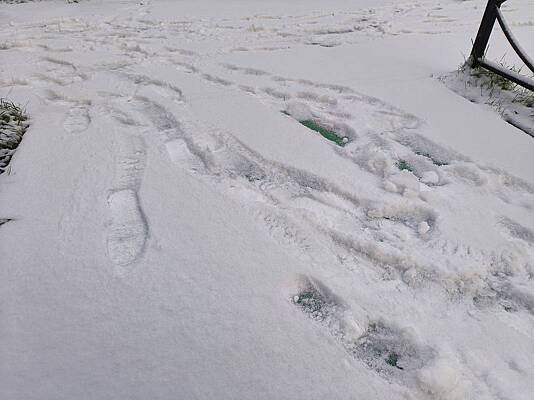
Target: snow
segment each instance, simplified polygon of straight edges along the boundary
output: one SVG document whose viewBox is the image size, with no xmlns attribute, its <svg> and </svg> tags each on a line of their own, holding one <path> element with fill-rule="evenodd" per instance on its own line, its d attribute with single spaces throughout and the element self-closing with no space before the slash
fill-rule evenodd
<svg viewBox="0 0 534 400">
<path fill-rule="evenodd" d="M 425 183 L 426 184 L 435 185 L 439 183 L 439 175 L 434 171 L 427 171 L 422 174 L 421 178 L 421 182 Z"/>
<path fill-rule="evenodd" d="M 152 1 L 87 0 L 73 5 L 57 0 L 0 6 L 0 95 L 25 106 L 31 123 L 6 172 L 0 175 L 0 295 L 2 307 L 0 330 L 0 398 L 5 399 L 418 399 L 530 399 L 534 389 L 534 177 L 534 139 L 503 120 L 493 108 L 471 102 L 449 88 L 478 27 L 484 4 L 471 1 L 412 0 L 401 4 L 390 0 Z M 503 7 L 523 48 L 531 52 L 534 15 L 531 0 L 518 0 Z M 349 140 L 340 147 L 298 122 L 311 119 Z M 504 38 L 494 34 L 491 51 L 506 52 Z"/>
<path fill-rule="evenodd" d="M 298 121 L 310 120 L 314 118 L 314 116 L 310 108 L 306 104 L 299 102 L 294 102 L 292 101 L 287 103 L 286 109 L 286 113 Z"/>
</svg>

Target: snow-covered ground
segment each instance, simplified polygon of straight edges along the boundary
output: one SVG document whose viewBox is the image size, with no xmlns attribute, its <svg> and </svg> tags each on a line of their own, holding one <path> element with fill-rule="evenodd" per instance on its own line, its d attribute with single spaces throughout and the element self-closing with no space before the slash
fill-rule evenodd
<svg viewBox="0 0 534 400">
<path fill-rule="evenodd" d="M 0 175 L 0 398 L 8 400 L 81 399 L 470 399 L 531 400 L 534 388 L 534 139 L 505 122 L 492 107 L 470 102 L 444 85 L 469 53 L 486 1 L 426 0 L 183 0 L 87 0 L 73 5 L 58 0 L 14 5 L 0 4 L 0 95 L 25 106 L 31 124 L 6 173 Z M 510 0 L 503 8 L 522 46 L 534 55 L 534 0 Z M 349 139 L 340 147 L 298 123 L 311 119 Z M 499 58 L 512 52 L 496 30 L 488 56 Z"/>
</svg>

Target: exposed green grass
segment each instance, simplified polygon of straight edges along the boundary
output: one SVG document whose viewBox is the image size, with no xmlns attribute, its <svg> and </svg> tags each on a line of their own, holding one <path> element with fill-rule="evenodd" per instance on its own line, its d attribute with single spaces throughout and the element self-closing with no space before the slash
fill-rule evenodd
<svg viewBox="0 0 534 400">
<path fill-rule="evenodd" d="M 0 119 L 4 124 L 8 124 L 12 122 L 19 126 L 20 126 L 27 120 L 27 116 L 24 109 L 20 106 L 4 98 L 0 98 Z"/>
<path fill-rule="evenodd" d="M 502 76 L 486 69 L 478 66 L 474 68 L 469 67 L 467 63 L 459 68 L 464 71 L 468 67 L 470 75 L 479 78 L 480 86 L 488 90 L 492 93 L 496 89 L 512 92 L 515 96 L 512 100 L 513 103 L 518 103 L 530 108 L 534 108 L 534 92 L 522 87 Z M 502 59 L 498 62 L 501 66 L 515 73 L 521 73 L 521 69 L 513 65 L 509 65 Z"/>
<path fill-rule="evenodd" d="M 392 366 L 402 370 L 403 368 L 398 365 L 399 357 L 399 356 L 397 353 L 393 352 L 390 353 L 389 354 L 387 360 L 386 358 L 386 363 Z"/>
<path fill-rule="evenodd" d="M 333 142 L 342 147 L 345 146 L 348 141 L 346 137 L 343 137 L 337 134 L 336 132 L 325 127 L 312 120 L 301 120 L 300 123 L 310 129 L 317 132 L 327 139 Z"/>
<path fill-rule="evenodd" d="M 448 163 L 444 161 L 441 161 L 432 156 L 428 153 L 419 151 L 414 152 L 419 155 L 423 156 L 431 160 L 433 164 L 434 164 L 437 166 L 441 166 L 448 165 Z"/>
<path fill-rule="evenodd" d="M 21 140 L 29 125 L 28 117 L 24 109 L 20 106 L 4 98 L 0 98 L 0 173 L 3 173 L 7 166 L 14 152 Z"/>
<path fill-rule="evenodd" d="M 317 292 L 311 290 L 300 292 L 295 303 L 299 305 L 304 308 L 306 312 L 310 313 L 314 313 L 319 312 L 323 309 L 325 305 L 325 301 L 320 296 Z"/>
<path fill-rule="evenodd" d="M 487 88 L 492 89 L 496 87 L 502 90 L 510 90 L 508 91 L 515 90 L 516 84 L 508 79 L 500 75 L 493 72 L 477 66 L 471 70 L 471 75 L 472 75 L 478 78 L 483 78 L 482 86 Z M 514 67 L 507 67 L 502 63 L 500 64 L 504 66 L 508 69 L 513 72 L 520 72 Z"/>
<path fill-rule="evenodd" d="M 521 89 L 516 89 L 516 94 L 512 102 L 522 104 L 530 108 L 534 108 L 534 92 L 531 91 L 525 88 L 519 88 Z"/>
<path fill-rule="evenodd" d="M 398 169 L 402 171 L 405 170 L 412 172 L 414 171 L 414 168 L 405 160 L 401 159 L 397 162 L 396 166 L 397 164 Z"/>
<path fill-rule="evenodd" d="M 458 83 L 462 82 L 465 86 L 465 92 L 459 86 L 451 88 L 459 94 L 462 95 L 474 103 L 484 103 L 495 109 L 505 121 L 524 131 L 528 134 L 532 134 L 528 121 L 531 111 L 534 107 L 534 92 L 521 86 L 502 76 L 479 66 L 473 67 L 473 59 L 469 57 L 458 69 L 458 76 L 460 79 Z M 504 56 L 497 62 L 501 67 L 508 70 L 512 73 L 519 74 L 534 79 L 534 74 L 524 73 L 521 68 L 506 63 Z M 479 94 L 473 89 L 477 89 L 481 92 Z"/>
</svg>

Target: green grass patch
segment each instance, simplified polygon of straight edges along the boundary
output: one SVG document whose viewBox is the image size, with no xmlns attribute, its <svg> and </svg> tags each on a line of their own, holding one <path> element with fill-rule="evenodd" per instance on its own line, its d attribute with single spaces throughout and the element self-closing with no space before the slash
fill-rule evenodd
<svg viewBox="0 0 534 400">
<path fill-rule="evenodd" d="M 300 293 L 296 298 L 295 303 L 299 305 L 308 313 L 316 313 L 321 311 L 325 307 L 325 302 L 317 292 L 310 290 Z"/>
<path fill-rule="evenodd" d="M 506 91 L 512 92 L 515 96 L 512 100 L 513 103 L 518 103 L 530 108 L 534 108 L 534 93 L 531 91 L 518 85 L 507 78 L 478 66 L 470 69 L 470 74 L 475 77 L 480 79 L 480 85 L 491 92 L 496 88 Z M 500 65 L 514 73 L 521 73 L 522 68 L 518 68 L 513 65 L 507 65 L 502 58 L 499 62 Z"/>
<path fill-rule="evenodd" d="M 4 98 L 0 98 L 0 174 L 4 172 L 12 156 L 13 155 L 29 125 L 28 117 L 24 109 L 20 106 Z"/>
<path fill-rule="evenodd" d="M 398 161 L 396 165 L 397 165 L 398 169 L 402 171 L 405 170 L 412 172 L 414 171 L 414 168 L 405 160 L 402 159 Z"/>
<path fill-rule="evenodd" d="M 415 151 L 416 154 L 427 158 L 431 160 L 433 164 L 437 166 L 441 166 L 448 165 L 448 163 L 444 161 L 441 161 L 432 156 L 428 153 L 419 151 Z"/>
<path fill-rule="evenodd" d="M 514 103 L 518 103 L 522 104 L 527 107 L 532 108 L 534 108 L 534 92 L 531 91 L 525 88 L 520 88 L 516 89 L 516 94 L 513 100 L 511 101 Z"/>
<path fill-rule="evenodd" d="M 508 79 L 507 78 L 478 66 L 472 69 L 471 74 L 472 75 L 478 78 L 483 78 L 484 80 L 482 84 L 485 87 L 490 90 L 496 87 L 502 90 L 506 90 L 513 91 L 517 85 L 513 82 Z M 520 72 L 514 67 L 509 67 L 505 65 L 501 62 L 501 65 L 506 68 L 513 72 Z"/>
<path fill-rule="evenodd" d="M 348 141 L 348 138 L 338 135 L 336 132 L 325 127 L 312 120 L 301 120 L 300 123 L 310 129 L 321 134 L 325 138 L 333 142 L 342 147 L 346 145 Z"/>
<path fill-rule="evenodd" d="M 402 370 L 403 368 L 398 365 L 399 357 L 399 356 L 397 353 L 393 352 L 390 353 L 389 354 L 387 360 L 386 358 L 386 363 L 392 366 Z"/>
<path fill-rule="evenodd" d="M 4 98 L 0 98 L 0 122 L 4 125 L 10 124 L 14 124 L 18 126 L 22 126 L 27 119 L 28 119 L 24 109 L 20 106 Z"/>
</svg>

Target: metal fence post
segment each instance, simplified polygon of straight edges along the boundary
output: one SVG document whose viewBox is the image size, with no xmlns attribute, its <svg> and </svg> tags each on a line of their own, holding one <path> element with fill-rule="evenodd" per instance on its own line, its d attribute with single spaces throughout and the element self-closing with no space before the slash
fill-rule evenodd
<svg viewBox="0 0 534 400">
<path fill-rule="evenodd" d="M 479 59 L 480 59 L 484 56 L 486 48 L 497 18 L 496 8 L 507 0 L 489 0 L 484 13 L 479 30 L 476 37 L 471 54 L 470 63 L 472 67 L 476 67 Z"/>
</svg>

